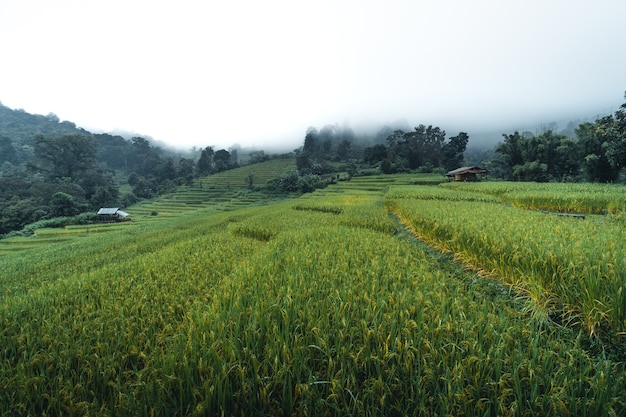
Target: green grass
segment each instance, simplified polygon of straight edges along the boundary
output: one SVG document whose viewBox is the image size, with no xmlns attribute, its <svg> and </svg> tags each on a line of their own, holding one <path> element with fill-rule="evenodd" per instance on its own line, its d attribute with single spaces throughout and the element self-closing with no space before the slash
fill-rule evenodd
<svg viewBox="0 0 626 417">
<path fill-rule="evenodd" d="M 626 375 L 623 361 L 591 348 L 588 334 L 575 328 L 548 323 L 538 324 L 524 310 L 525 302 L 495 278 L 485 278 L 467 271 L 450 256 L 442 255 L 414 240 L 384 206 L 386 192 L 391 197 L 398 186 L 397 205 L 413 203 L 405 187 L 420 178 L 408 176 L 353 179 L 299 198 L 220 211 L 209 205 L 164 216 L 147 217 L 102 233 L 78 233 L 64 242 L 4 254 L 0 261 L 0 409 L 1 415 L 330 415 L 460 415 L 479 416 L 574 415 L 612 416 L 625 414 Z M 462 199 L 454 204 L 474 206 L 477 213 L 500 204 Z M 427 204 L 443 203 L 431 198 Z"/>
</svg>

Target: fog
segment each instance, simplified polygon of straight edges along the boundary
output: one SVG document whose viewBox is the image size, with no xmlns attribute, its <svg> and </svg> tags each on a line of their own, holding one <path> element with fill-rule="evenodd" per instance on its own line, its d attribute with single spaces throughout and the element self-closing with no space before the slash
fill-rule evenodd
<svg viewBox="0 0 626 417">
<path fill-rule="evenodd" d="M 0 68 L 0 100 L 4 105 L 40 114 L 53 113 L 91 131 L 132 131 L 178 147 L 228 146 L 235 144 L 260 148 L 294 148 L 302 143 L 307 127 L 349 123 L 357 131 L 403 120 L 410 126 L 422 124 L 439 126 L 451 135 L 468 131 L 471 142 L 493 140 L 514 130 L 535 130 L 554 122 L 563 125 L 572 120 L 610 114 L 624 101 L 626 58 L 624 53 L 626 2 L 616 0 L 503 1 L 499 0 L 387 1 L 252 1 L 215 2 L 199 1 L 167 2 L 163 1 L 3 0 L 0 6 L 0 34 L 3 40 L 3 64 Z"/>
</svg>

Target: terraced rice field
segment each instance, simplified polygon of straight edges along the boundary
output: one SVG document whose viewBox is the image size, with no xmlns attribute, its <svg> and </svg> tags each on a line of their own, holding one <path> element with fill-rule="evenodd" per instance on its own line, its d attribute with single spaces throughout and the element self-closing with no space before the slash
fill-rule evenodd
<svg viewBox="0 0 626 417">
<path fill-rule="evenodd" d="M 209 205 L 164 216 L 157 222 L 139 219 L 128 228 L 76 235 L 63 242 L 1 255 L 0 264 L 0 413 L 4 415 L 151 415 L 436 416 L 447 415 L 492 416 L 571 415 L 615 416 L 626 415 L 626 379 L 624 338 L 619 305 L 619 287 L 607 292 L 582 270 L 575 256 L 581 252 L 612 286 L 625 283 L 614 258 L 624 235 L 611 235 L 616 244 L 572 250 L 554 243 L 566 239 L 583 240 L 601 224 L 611 234 L 614 220 L 606 215 L 580 221 L 511 206 L 490 195 L 421 185 L 420 176 L 404 175 L 353 179 L 298 198 L 219 211 Z M 516 249 L 501 237 L 522 226 L 538 225 Z M 572 260 L 571 280 L 541 272 L 541 268 L 568 266 Z M 501 273 L 488 263 L 492 259 L 514 264 L 514 274 Z M 493 227 L 480 226 L 479 217 L 486 217 Z M 559 228 L 559 239 L 544 238 Z M 572 302 L 572 293 L 590 294 Z M 454 246 L 473 236 L 475 243 Z M 509 258 L 494 255 L 503 248 Z M 590 301 L 597 310 L 584 310 Z M 612 308 L 602 311 L 597 301 Z M 493 256 L 480 258 L 487 249 Z"/>
<path fill-rule="evenodd" d="M 143 202 L 127 209 L 136 218 L 147 218 L 161 216 L 175 216 L 181 213 L 209 207 L 219 211 L 230 211 L 245 206 L 272 201 L 263 193 L 249 190 L 247 176 L 253 175 L 253 186 L 260 186 L 284 172 L 295 169 L 295 160 L 291 159 L 276 159 L 257 164 L 250 165 L 231 170 L 194 180 L 192 185 L 179 187 L 175 192 L 152 201 Z"/>
<path fill-rule="evenodd" d="M 261 163 L 247 166 L 205 177 L 194 180 L 194 184 L 189 186 L 181 186 L 174 192 L 156 199 L 145 201 L 124 209 L 129 213 L 132 220 L 145 222 L 150 221 L 159 221 L 169 217 L 176 217 L 182 214 L 199 210 L 211 209 L 217 212 L 224 211 L 230 211 L 252 205 L 266 204 L 277 199 L 260 192 L 248 189 L 247 176 L 254 174 L 254 184 L 261 185 L 284 172 L 295 168 L 295 163 L 293 159 L 276 159 Z M 54 243 L 64 242 L 73 236 L 81 236 L 93 233 L 102 233 L 132 227 L 137 223 L 129 222 L 122 223 L 106 223 L 97 225 L 79 226 L 68 226 L 63 229 L 55 228 L 37 230 L 33 237 L 14 237 L 0 240 L 0 254 L 13 252 L 28 248 L 34 248 Z"/>
</svg>

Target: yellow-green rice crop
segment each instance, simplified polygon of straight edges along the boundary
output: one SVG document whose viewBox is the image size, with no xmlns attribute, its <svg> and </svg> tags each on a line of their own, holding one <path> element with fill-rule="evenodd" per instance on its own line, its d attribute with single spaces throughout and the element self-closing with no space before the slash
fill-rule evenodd
<svg viewBox="0 0 626 417">
<path fill-rule="evenodd" d="M 464 260 L 489 273 L 503 277 L 510 283 L 523 291 L 532 302 L 534 312 L 539 319 L 554 317 L 582 324 L 592 336 L 603 328 L 615 337 L 626 330 L 626 266 L 624 258 L 626 251 L 625 231 L 621 225 L 600 219 L 593 221 L 578 221 L 494 203 L 422 199 L 423 190 L 416 188 L 412 198 L 394 198 L 394 193 L 389 194 L 387 206 L 426 239 L 461 256 Z M 437 192 L 436 187 L 427 192 Z M 442 196 L 449 194 L 446 189 Z"/>
<path fill-rule="evenodd" d="M 441 185 L 447 189 L 460 190 L 497 196 L 504 202 L 518 207 L 559 212 L 584 213 L 607 213 L 619 211 L 626 211 L 626 189 L 623 185 L 605 184 L 542 183 L 496 182 L 465 183 L 452 182 Z"/>
<path fill-rule="evenodd" d="M 19 262 L 16 254 L 5 254 L 0 265 L 0 285 L 10 282 L 14 289 L 4 293 L 0 307 L 0 415 L 208 415 L 378 416 L 421 415 L 515 416 L 536 415 L 624 415 L 626 380 L 623 363 L 587 350 L 571 330 L 554 326 L 531 327 L 517 300 L 479 277 L 461 271 L 397 232 L 399 227 L 383 207 L 383 188 L 366 192 L 339 186 L 334 190 L 284 202 L 219 214 L 203 210 L 154 223 L 141 223 L 130 229 L 84 236 L 66 245 L 51 246 L 44 254 L 28 251 L 29 262 Z"/>
<path fill-rule="evenodd" d="M 498 197 L 488 194 L 482 194 L 476 192 L 453 190 L 436 187 L 419 186 L 421 187 L 411 186 L 392 186 L 386 195 L 386 199 L 408 199 L 433 200 L 456 201 L 464 201 L 499 202 Z"/>
</svg>

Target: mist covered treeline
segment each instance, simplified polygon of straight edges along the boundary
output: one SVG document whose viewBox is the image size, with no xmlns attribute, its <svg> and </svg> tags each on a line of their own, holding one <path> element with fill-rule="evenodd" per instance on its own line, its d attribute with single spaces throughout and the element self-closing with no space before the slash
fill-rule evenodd
<svg viewBox="0 0 626 417">
<path fill-rule="evenodd" d="M 503 134 L 504 140 L 494 148 L 499 157 L 486 163 L 494 176 L 509 180 L 546 182 L 553 181 L 624 182 L 624 169 L 626 165 L 626 102 L 614 114 L 599 118 L 594 122 L 583 122 L 574 129 L 573 135 L 559 134 L 549 130 L 537 135 L 527 132 L 521 133 L 517 131 L 511 134 Z"/>
<path fill-rule="evenodd" d="M 372 136 L 368 134 L 358 135 L 347 125 L 340 126 L 336 124 L 325 126 L 319 130 L 315 127 L 309 127 L 306 132 L 303 145 L 294 151 L 296 158 L 296 170 L 284 173 L 267 184 L 266 189 L 272 192 L 310 192 L 339 180 L 347 180 L 356 175 L 387 174 L 405 172 L 438 172 L 443 174 L 448 170 L 459 167 L 463 160 L 463 154 L 469 140 L 468 134 L 463 132 L 446 140 L 446 132 L 438 127 L 420 125 L 411 130 L 406 131 L 402 129 L 385 126 Z"/>
<path fill-rule="evenodd" d="M 374 133 L 366 134 L 355 134 L 348 126 L 328 125 L 319 130 L 313 127 L 307 130 L 298 158 L 298 168 L 302 173 L 329 174 L 338 168 L 328 163 L 342 161 L 351 164 L 338 169 L 352 169 L 354 174 L 368 172 L 389 174 L 403 172 L 445 172 L 466 165 L 481 165 L 489 170 L 491 178 L 517 181 L 626 182 L 626 102 L 614 114 L 596 118 L 595 121 L 570 122 L 564 130 L 556 133 L 556 123 L 550 125 L 540 133 L 525 132 L 502 133 L 502 142 L 472 147 L 469 136 L 466 132 L 447 138 L 445 131 L 438 127 L 421 124 L 412 129 L 384 126 Z"/>
<path fill-rule="evenodd" d="M 406 130 L 383 125 L 374 135 L 358 135 L 348 126 L 328 125 L 321 129 L 310 127 L 306 133 L 303 146 L 298 149 L 297 164 L 299 170 L 303 173 L 328 174 L 337 169 L 346 169 L 345 165 L 330 165 L 331 162 L 342 162 L 351 164 L 355 170 L 359 171 L 375 169 L 384 174 L 407 172 L 443 172 L 459 167 L 463 162 L 463 154 L 469 141 L 469 135 L 464 132 L 446 139 L 446 132 L 439 127 L 421 124 L 414 128 Z"/>
</svg>

